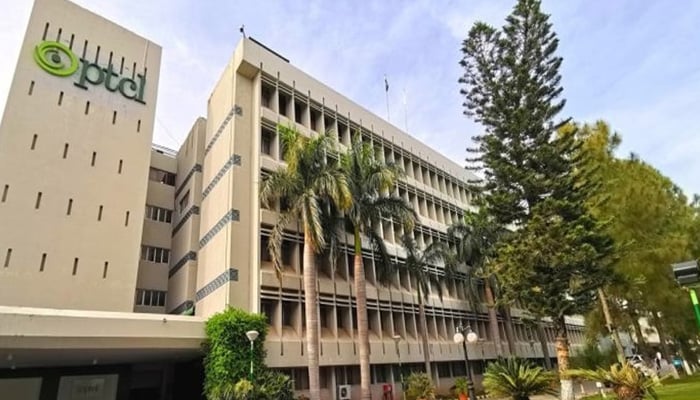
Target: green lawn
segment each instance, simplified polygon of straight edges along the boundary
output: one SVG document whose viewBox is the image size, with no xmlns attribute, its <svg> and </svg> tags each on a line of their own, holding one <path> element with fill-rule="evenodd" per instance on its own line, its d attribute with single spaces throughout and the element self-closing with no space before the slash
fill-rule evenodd
<svg viewBox="0 0 700 400">
<path fill-rule="evenodd" d="M 671 378 L 664 380 L 661 386 L 657 388 L 657 393 L 660 400 L 696 400 L 700 399 L 700 375 L 695 375 L 690 377 L 686 377 L 679 380 L 675 380 Z M 594 396 L 590 397 L 586 397 L 585 400 L 599 400 L 603 398 L 599 396 Z M 611 395 L 608 395 L 607 400 L 613 400 L 615 397 Z"/>
</svg>

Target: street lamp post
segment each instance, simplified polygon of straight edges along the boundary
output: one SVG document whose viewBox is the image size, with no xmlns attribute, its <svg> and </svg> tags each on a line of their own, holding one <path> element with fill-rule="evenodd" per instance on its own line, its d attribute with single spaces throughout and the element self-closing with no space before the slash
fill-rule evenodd
<svg viewBox="0 0 700 400">
<path fill-rule="evenodd" d="M 399 348 L 399 343 L 401 340 L 401 336 L 397 335 L 395 335 L 391 338 L 394 340 L 395 344 L 398 361 L 399 369 L 400 380 L 402 393 L 402 398 L 405 400 L 406 398 L 403 377 L 402 365 L 401 360 Z"/>
<path fill-rule="evenodd" d="M 252 330 L 245 333 L 250 343 L 250 362 L 249 381 L 252 383 L 254 379 L 254 343 L 259 335 L 259 331 Z"/>
<path fill-rule="evenodd" d="M 468 395 L 470 400 L 475 400 L 476 396 L 472 373 L 469 362 L 467 346 L 467 342 L 474 343 L 478 340 L 478 336 L 469 326 L 465 327 L 460 323 L 456 330 L 456 332 L 453 337 L 454 342 L 457 344 L 461 343 L 463 347 L 465 359 L 465 363 L 468 382 Z"/>
</svg>

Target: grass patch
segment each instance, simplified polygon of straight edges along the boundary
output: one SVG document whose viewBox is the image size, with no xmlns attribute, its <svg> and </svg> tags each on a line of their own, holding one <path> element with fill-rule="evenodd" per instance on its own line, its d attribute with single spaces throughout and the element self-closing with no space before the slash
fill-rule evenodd
<svg viewBox="0 0 700 400">
<path fill-rule="evenodd" d="M 694 376 L 687 377 L 677 380 L 670 378 L 666 379 L 656 391 L 660 400 L 696 400 L 700 399 L 700 375 L 692 375 Z M 602 396 L 596 395 L 596 396 L 585 397 L 584 400 L 602 400 Z M 608 394 L 607 400 L 614 400 L 615 398 L 613 394 Z"/>
</svg>

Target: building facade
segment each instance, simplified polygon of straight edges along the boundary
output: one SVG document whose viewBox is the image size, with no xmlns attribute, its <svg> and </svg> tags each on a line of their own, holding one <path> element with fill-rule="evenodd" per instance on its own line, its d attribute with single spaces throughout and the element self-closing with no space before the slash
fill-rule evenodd
<svg viewBox="0 0 700 400">
<path fill-rule="evenodd" d="M 0 258 L 0 392 L 17 393 L 17 398 L 65 398 L 66 385 L 91 385 L 90 379 L 100 379 L 101 399 L 137 398 L 145 387 L 157 390 L 161 398 L 176 398 L 188 390 L 173 388 L 190 366 L 176 364 L 199 358 L 205 318 L 230 306 L 266 314 L 270 327 L 267 339 L 268 365 L 291 374 L 299 392 L 307 389 L 301 258 L 302 235 L 293 226 L 286 232 L 282 249 L 285 269 L 281 280 L 277 279 L 265 247 L 280 205 L 267 209 L 260 206 L 259 185 L 266 174 L 284 166 L 277 125 L 291 125 L 307 136 L 332 131 L 342 148 L 347 148 L 354 133 L 373 145 L 382 159 L 396 163 L 407 172 L 394 191 L 412 205 L 420 217 L 412 234 L 388 219 L 380 226 L 384 241 L 397 263 L 405 256 L 398 239 L 407 232 L 422 246 L 446 239 L 446 230 L 471 207 L 467 183 L 473 176 L 457 164 L 293 66 L 288 60 L 251 38 L 242 38 L 209 98 L 206 118 L 197 119 L 177 152 L 152 144 L 161 47 L 64 0 L 36 0 L 0 128 Z M 406 372 L 423 368 L 414 281 L 399 273 L 387 287 L 377 282 L 373 256 L 369 250 L 364 254 L 368 299 L 373 390 L 378 398 L 384 385 L 399 382 L 398 361 L 403 363 Z M 345 247 L 334 266 L 327 260 L 319 265 L 321 333 L 321 385 L 324 398 L 337 399 L 339 385 L 350 385 L 353 398 L 358 396 L 359 374 L 351 245 Z M 451 341 L 457 325 L 468 323 L 481 339 L 468 347 L 477 373 L 499 352 L 490 333 L 485 305 L 471 306 L 464 282 L 453 280 L 445 286 L 443 299 L 432 293 L 426 306 L 433 375 L 443 390 L 465 372 L 461 347 Z M 544 332 L 532 330 L 517 307 L 512 309 L 515 354 L 541 360 L 545 353 L 554 356 L 553 331 L 545 322 Z M 583 341 L 582 321 L 571 319 L 570 336 L 574 344 Z M 506 336 L 505 321 L 500 314 L 498 329 L 503 342 Z M 393 337 L 403 338 L 396 347 Z"/>
</svg>

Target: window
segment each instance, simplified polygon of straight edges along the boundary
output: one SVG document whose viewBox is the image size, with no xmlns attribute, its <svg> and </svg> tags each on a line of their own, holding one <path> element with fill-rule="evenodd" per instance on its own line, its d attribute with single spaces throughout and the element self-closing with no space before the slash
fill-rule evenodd
<svg viewBox="0 0 700 400">
<path fill-rule="evenodd" d="M 261 89 L 261 100 L 262 106 L 266 107 L 267 108 L 271 108 L 274 91 L 274 87 L 273 87 L 265 82 L 262 82 Z"/>
<path fill-rule="evenodd" d="M 269 129 L 263 127 L 261 137 L 261 153 L 272 156 L 272 150 L 275 133 Z"/>
<path fill-rule="evenodd" d="M 180 199 L 178 203 L 178 210 L 181 215 L 186 209 L 189 204 L 190 190 L 188 190 Z"/>
<path fill-rule="evenodd" d="M 276 301 L 268 299 L 261 299 L 261 312 L 266 318 L 268 325 L 274 325 L 273 316 L 274 316 L 277 303 Z"/>
<path fill-rule="evenodd" d="M 155 168 L 151 167 L 149 173 L 149 180 L 173 186 L 175 185 L 175 174 Z"/>
<path fill-rule="evenodd" d="M 145 219 L 148 219 L 161 222 L 171 223 L 172 219 L 172 210 L 167 209 L 150 205 L 146 205 Z"/>
<path fill-rule="evenodd" d="M 287 94 L 283 92 L 278 92 L 278 110 L 279 114 L 280 114 L 287 117 L 289 112 L 290 96 Z"/>
<path fill-rule="evenodd" d="M 163 291 L 153 290 L 140 289 L 136 289 L 136 293 L 135 304 L 142 306 L 148 306 L 161 307 L 165 306 L 166 296 L 167 292 Z"/>
<path fill-rule="evenodd" d="M 158 263 L 162 263 L 166 264 L 170 262 L 169 261 L 170 250 L 168 249 L 151 246 L 141 245 L 141 259 L 147 261 Z"/>
</svg>

